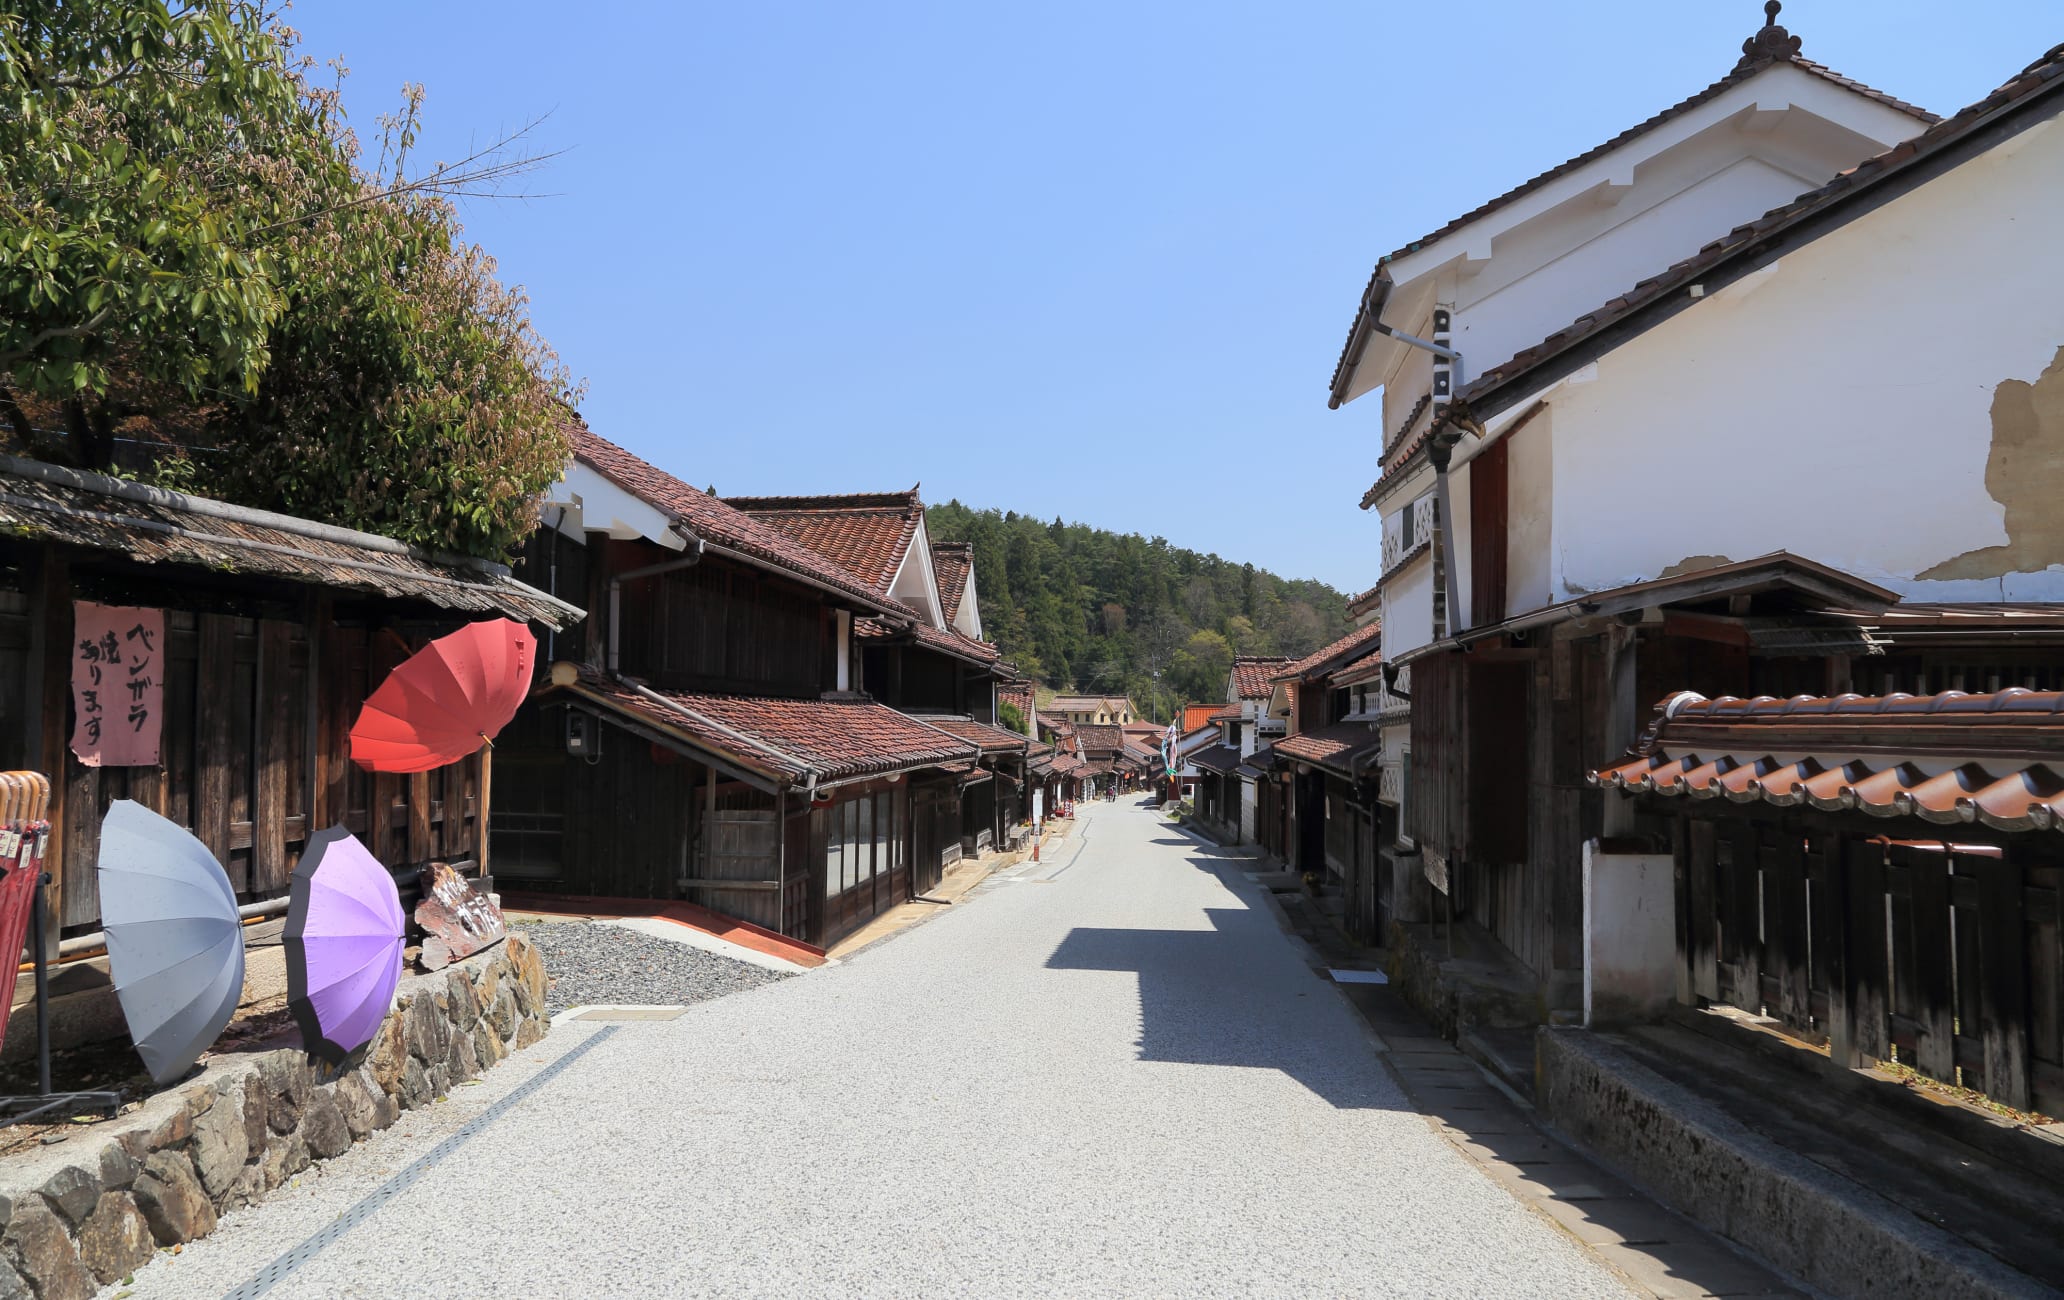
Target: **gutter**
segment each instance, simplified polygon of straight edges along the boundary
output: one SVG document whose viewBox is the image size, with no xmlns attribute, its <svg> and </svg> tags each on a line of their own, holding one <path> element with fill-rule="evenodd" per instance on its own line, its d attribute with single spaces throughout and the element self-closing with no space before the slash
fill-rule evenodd
<svg viewBox="0 0 2064 1300">
<path fill-rule="evenodd" d="M 1375 332 L 1393 285 L 1387 273 L 1379 266 L 1365 292 L 1350 333 L 1342 361 L 1335 374 L 1328 402 L 1329 409 L 1338 409 L 1345 400 L 1345 391 L 1359 365 L 1370 335 Z"/>
</svg>

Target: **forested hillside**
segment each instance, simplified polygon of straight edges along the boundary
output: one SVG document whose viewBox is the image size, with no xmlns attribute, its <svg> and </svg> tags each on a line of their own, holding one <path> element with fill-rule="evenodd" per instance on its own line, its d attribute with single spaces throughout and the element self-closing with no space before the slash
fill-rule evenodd
<svg viewBox="0 0 2064 1300">
<path fill-rule="evenodd" d="M 971 541 L 984 631 L 1024 672 L 1061 691 L 1127 693 L 1156 720 L 1166 720 L 1177 703 L 1221 699 L 1234 654 L 1304 655 L 1347 631 L 1346 595 L 1316 580 L 1286 580 L 1264 570 L 1139 536 L 990 509 L 977 511 L 953 501 L 927 509 L 933 541 Z"/>
</svg>

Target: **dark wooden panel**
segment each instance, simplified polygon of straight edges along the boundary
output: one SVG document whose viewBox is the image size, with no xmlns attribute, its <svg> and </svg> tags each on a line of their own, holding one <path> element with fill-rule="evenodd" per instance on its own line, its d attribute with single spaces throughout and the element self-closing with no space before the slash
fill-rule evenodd
<svg viewBox="0 0 2064 1300">
<path fill-rule="evenodd" d="M 1780 1019 L 1796 1030 L 1809 1030 L 1811 1019 L 1809 1002 L 1808 909 L 1804 840 L 1798 832 L 1777 828 L 1768 840 L 1765 855 L 1771 869 L 1766 879 L 1765 904 L 1773 969 L 1778 988 L 1777 1011 Z"/>
<path fill-rule="evenodd" d="M 194 792 L 194 833 L 220 860 L 229 858 L 229 829 L 232 819 L 232 784 L 238 782 L 240 764 L 232 746 L 235 681 L 235 620 L 223 615 L 201 614 L 199 628 L 198 691 L 195 706 L 196 754 Z"/>
<path fill-rule="evenodd" d="M 1895 844 L 1891 850 L 1891 860 L 1907 869 L 1909 893 L 1905 933 L 1895 935 L 1895 943 L 1903 943 L 1911 953 L 1913 986 L 1909 1014 L 1918 1027 L 1914 1068 L 1933 1078 L 1954 1083 L 1954 997 L 1948 855 Z"/>
<path fill-rule="evenodd" d="M 1967 859 L 1979 874 L 1981 927 L 1979 997 L 1984 1089 L 1990 1097 L 2012 1108 L 2027 1109 L 2030 1103 L 2027 978 L 2029 973 L 2022 868 L 2012 857 L 2000 859 Z"/>
<path fill-rule="evenodd" d="M 1718 981 L 1720 900 L 1718 891 L 1717 828 L 1711 820 L 1701 818 L 1689 820 L 1685 833 L 1689 936 L 1690 946 L 1688 959 L 1693 996 L 1715 1003 L 1721 999 Z"/>
<path fill-rule="evenodd" d="M 294 696 L 290 662 L 290 625 L 269 619 L 259 623 L 257 686 L 259 705 L 256 717 L 256 791 L 252 809 L 253 837 L 249 890 L 268 897 L 284 891 L 288 885 L 287 845 L 285 839 L 290 766 L 300 763 L 301 755 L 293 744 L 299 730 L 300 701 Z"/>
</svg>

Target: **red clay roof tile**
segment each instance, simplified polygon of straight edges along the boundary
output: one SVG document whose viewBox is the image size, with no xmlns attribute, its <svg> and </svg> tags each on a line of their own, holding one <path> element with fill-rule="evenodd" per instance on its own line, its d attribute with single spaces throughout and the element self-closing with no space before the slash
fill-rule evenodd
<svg viewBox="0 0 2064 1300">
<path fill-rule="evenodd" d="M 727 497 L 725 503 L 783 532 L 864 580 L 878 595 L 886 597 L 925 513 L 916 487 L 907 492 L 777 497 Z"/>
<path fill-rule="evenodd" d="M 1286 657 L 1240 656 L 1235 658 L 1233 666 L 1233 682 L 1235 698 L 1242 700 L 1267 698 L 1273 691 L 1273 680 L 1291 661 Z"/>
</svg>

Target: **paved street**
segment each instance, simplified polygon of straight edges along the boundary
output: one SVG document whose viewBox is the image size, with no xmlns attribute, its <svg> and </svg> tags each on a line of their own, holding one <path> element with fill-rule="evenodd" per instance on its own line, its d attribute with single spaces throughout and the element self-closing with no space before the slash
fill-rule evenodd
<svg viewBox="0 0 2064 1300">
<path fill-rule="evenodd" d="M 1405 1105 L 1359 1019 L 1307 966 L 1235 859 L 1208 856 L 1143 808 L 1093 805 L 1067 847 L 984 885 L 969 901 L 840 965 L 693 1007 L 670 1023 L 561 1024 L 546 1042 L 378 1137 L 135 1277 L 136 1296 L 223 1296 L 326 1228 L 503 1098 L 579 1053 L 512 1106 L 490 1117 L 414 1182 L 359 1213 L 268 1293 L 290 1297 L 766 1295 L 1017 1296 L 1618 1296 L 1627 1292 L 1593 1257 L 1482 1174 Z"/>
</svg>

